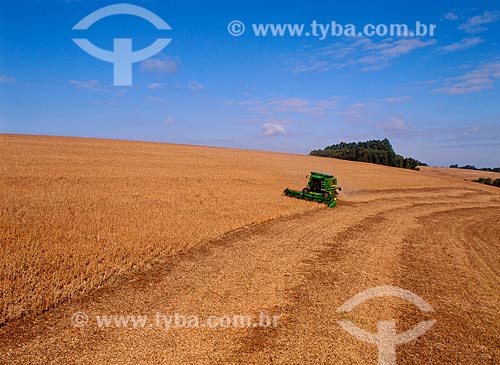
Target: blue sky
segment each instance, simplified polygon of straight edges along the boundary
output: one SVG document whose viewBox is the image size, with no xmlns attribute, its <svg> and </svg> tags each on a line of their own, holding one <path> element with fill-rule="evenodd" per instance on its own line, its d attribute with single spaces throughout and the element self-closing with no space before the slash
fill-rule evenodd
<svg viewBox="0 0 500 365">
<path fill-rule="evenodd" d="M 205 1 L 127 1 L 151 11 L 168 23 L 172 30 L 158 30 L 144 19 L 128 15 L 117 15 L 101 19 L 86 30 L 72 30 L 73 26 L 93 11 L 116 2 L 83 0 L 3 0 L 0 5 L 0 133 L 20 133 L 130 139 L 301 153 L 343 141 L 389 138 L 399 153 L 436 165 L 471 163 L 480 166 L 500 166 L 500 7 L 496 1 L 437 1 L 432 3 L 392 1 L 249 2 Z M 259 37 L 253 33 L 252 24 L 305 24 L 306 30 L 314 19 L 319 23 L 354 24 L 357 30 L 368 24 L 408 24 L 412 30 L 416 21 L 437 25 L 434 36 L 414 37 L 367 36 L 318 38 L 305 36 Z M 93 58 L 74 43 L 72 38 L 86 38 L 99 47 L 112 51 L 114 38 L 131 38 L 134 50 L 142 49 L 162 37 L 172 38 L 171 43 L 155 56 L 133 64 L 133 86 L 113 86 L 113 64 Z M 246 26 L 244 35 L 236 37 L 229 34 L 227 27 L 232 20 L 241 20 Z"/>
</svg>

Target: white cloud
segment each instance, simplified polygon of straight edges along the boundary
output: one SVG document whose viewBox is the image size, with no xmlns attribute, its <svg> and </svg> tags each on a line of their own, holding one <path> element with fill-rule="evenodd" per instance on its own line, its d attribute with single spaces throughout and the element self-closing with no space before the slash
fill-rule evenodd
<svg viewBox="0 0 500 365">
<path fill-rule="evenodd" d="M 175 74 L 180 67 L 180 59 L 162 55 L 155 58 L 150 58 L 143 61 L 140 66 L 141 71 L 162 74 Z"/>
<path fill-rule="evenodd" d="M 287 99 L 283 99 L 270 102 L 267 106 L 282 112 L 296 113 L 300 113 L 314 115 L 321 115 L 326 113 L 330 109 L 334 109 L 337 104 L 335 98 L 325 99 L 316 101 L 312 101 L 307 99 L 299 98 L 289 98 Z"/>
<path fill-rule="evenodd" d="M 485 40 L 480 37 L 469 37 L 463 39 L 458 42 L 457 42 L 444 46 L 437 48 L 441 51 L 446 52 L 451 52 L 458 51 L 470 48 L 474 46 L 483 42 Z"/>
<path fill-rule="evenodd" d="M 364 119 L 368 119 L 367 111 L 366 111 L 369 106 L 369 105 L 362 103 L 357 103 L 351 105 L 347 108 L 341 111 L 338 111 L 336 114 L 348 120 L 346 121 L 353 122 L 358 122 L 363 120 Z"/>
<path fill-rule="evenodd" d="M 101 85 L 99 80 L 94 79 L 86 81 L 72 80 L 68 80 L 69 84 L 78 89 L 88 90 L 103 93 L 107 93 L 112 94 L 119 97 L 124 95 L 130 90 L 128 87 L 122 88 L 118 88 L 113 86 Z"/>
<path fill-rule="evenodd" d="M 152 83 L 148 85 L 148 88 L 151 89 L 158 89 L 162 86 L 161 85 L 160 83 Z"/>
<path fill-rule="evenodd" d="M 427 47 L 435 44 L 437 40 L 424 40 L 413 38 L 405 38 L 401 39 L 387 38 L 377 42 L 368 37 L 356 37 L 351 40 L 344 42 L 336 42 L 331 45 L 313 50 L 309 49 L 300 52 L 292 57 L 289 62 L 291 66 L 290 71 L 296 73 L 300 72 L 313 71 L 323 72 L 333 69 L 342 69 L 348 67 L 360 67 L 362 71 L 376 71 L 387 67 L 393 63 L 395 59 L 412 52 L 418 49 Z"/>
<path fill-rule="evenodd" d="M 168 117 L 164 122 L 165 125 L 170 125 L 175 123 L 175 122 L 174 118 L 170 117 Z"/>
<path fill-rule="evenodd" d="M 159 97 L 153 96 L 149 96 L 144 99 L 147 101 L 161 103 L 167 104 L 172 102 L 172 99 L 167 97 Z"/>
<path fill-rule="evenodd" d="M 289 99 L 284 99 L 270 102 L 270 105 L 275 105 L 279 107 L 280 109 L 291 110 L 301 110 L 309 105 L 310 102 L 308 100 L 300 98 L 287 98 Z"/>
<path fill-rule="evenodd" d="M 402 55 L 407 54 L 416 49 L 426 47 L 435 43 L 437 41 L 433 40 L 426 41 L 418 39 L 400 39 L 400 40 L 389 42 L 381 42 L 381 44 L 372 45 L 371 48 L 377 50 L 379 55 L 383 57 L 387 57 L 391 58 L 398 57 Z"/>
<path fill-rule="evenodd" d="M 285 130 L 284 126 L 280 123 L 276 122 L 271 122 L 267 123 L 264 123 L 262 133 L 266 136 L 270 136 L 284 134 Z"/>
<path fill-rule="evenodd" d="M 460 18 L 453 12 L 447 12 L 449 13 L 444 14 L 443 18 L 446 20 L 455 21 L 453 20 L 457 20 Z"/>
<path fill-rule="evenodd" d="M 15 84 L 16 84 L 17 80 L 13 77 L 4 74 L 0 74 L 0 83 Z"/>
<path fill-rule="evenodd" d="M 189 82 L 188 81 L 188 86 L 190 89 L 195 91 L 204 89 L 205 88 L 204 85 L 200 84 L 197 80 L 193 80 Z"/>
<path fill-rule="evenodd" d="M 116 102 L 107 100 L 95 99 L 90 102 L 94 104 L 99 104 L 112 106 L 116 106 L 117 104 Z"/>
<path fill-rule="evenodd" d="M 296 114 L 304 114 L 309 116 L 320 117 L 325 115 L 330 111 L 336 108 L 337 104 L 337 98 L 333 97 L 324 99 L 314 100 L 299 98 L 290 98 L 270 100 L 246 100 L 238 102 L 239 105 L 247 109 L 262 115 L 283 114 L 291 113 Z"/>
<path fill-rule="evenodd" d="M 408 126 L 401 117 L 395 116 L 379 124 L 379 127 L 386 131 L 400 131 L 405 130 L 409 127 Z"/>
<path fill-rule="evenodd" d="M 99 80 L 93 80 L 83 81 L 73 80 L 69 80 L 69 83 L 73 86 L 78 89 L 79 89 L 100 90 L 100 84 Z"/>
<path fill-rule="evenodd" d="M 400 96 L 398 97 L 388 97 L 384 99 L 387 102 L 392 103 L 403 102 L 412 100 L 412 97 L 410 96 Z"/>
<path fill-rule="evenodd" d="M 444 79 L 445 87 L 433 90 L 436 92 L 454 95 L 457 94 L 464 94 L 478 92 L 494 88 L 494 82 L 500 78 L 500 62 L 493 62 L 491 63 L 485 63 L 471 71 L 469 71 L 460 76 Z"/>
<path fill-rule="evenodd" d="M 426 80 L 414 81 L 406 85 L 408 89 L 413 89 L 418 90 L 427 89 L 438 83 L 438 80 L 434 79 L 430 79 L 432 80 Z"/>
<path fill-rule="evenodd" d="M 497 22 L 500 18 L 500 11 L 485 11 L 482 15 L 478 15 L 471 17 L 467 18 L 466 22 L 458 25 L 458 29 L 464 30 L 465 32 L 473 34 L 482 32 L 488 29 L 482 25 Z"/>
</svg>

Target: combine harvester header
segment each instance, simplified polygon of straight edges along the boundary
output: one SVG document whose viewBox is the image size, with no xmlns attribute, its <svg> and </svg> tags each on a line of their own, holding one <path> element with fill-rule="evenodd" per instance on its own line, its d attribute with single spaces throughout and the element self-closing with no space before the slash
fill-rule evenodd
<svg viewBox="0 0 500 365">
<path fill-rule="evenodd" d="M 288 188 L 284 189 L 284 194 L 291 197 L 327 204 L 330 209 L 336 206 L 338 191 L 341 191 L 341 187 L 337 186 L 337 179 L 332 175 L 319 172 L 311 172 L 307 186 L 300 191 L 293 190 Z"/>
</svg>

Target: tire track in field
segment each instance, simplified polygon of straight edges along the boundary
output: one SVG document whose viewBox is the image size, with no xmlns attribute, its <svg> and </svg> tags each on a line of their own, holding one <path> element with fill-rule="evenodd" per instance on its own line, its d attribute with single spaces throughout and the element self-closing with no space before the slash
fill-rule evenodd
<svg viewBox="0 0 500 365">
<path fill-rule="evenodd" d="M 168 331 L 151 331 L 99 330 L 93 325 L 80 330 L 73 328 L 69 322 L 73 312 L 82 311 L 89 315 L 109 313 L 149 313 L 153 310 L 165 313 L 193 313 L 199 315 L 223 315 L 229 313 L 254 314 L 259 311 L 278 309 L 287 304 L 286 291 L 300 279 L 301 267 L 305 259 L 316 259 L 313 244 L 323 245 L 323 240 L 318 237 L 312 241 L 311 232 L 335 231 L 347 228 L 350 223 L 340 220 L 342 209 L 326 210 L 305 214 L 289 219 L 280 219 L 231 234 L 213 243 L 173 259 L 165 270 L 160 270 L 153 278 L 136 278 L 125 285 L 104 290 L 92 297 L 68 304 L 41 316 L 40 323 L 32 327 L 27 319 L 20 327 L 18 322 L 0 329 L 0 348 L 7 350 L 0 353 L 9 356 L 1 359 L 13 363 L 118 363 L 136 363 L 136 359 L 149 363 L 167 360 L 167 363 L 213 363 L 226 356 L 237 343 L 236 338 L 245 334 L 246 330 L 222 331 L 204 329 Z"/>
<path fill-rule="evenodd" d="M 382 214 L 368 218 L 361 223 L 338 235 L 335 243 L 322 254 L 320 260 L 311 264 L 309 279 L 294 290 L 294 304 L 285 310 L 294 318 L 286 322 L 285 331 L 277 333 L 272 347 L 268 344 L 261 348 L 260 357 L 255 356 L 259 335 L 256 330 L 247 341 L 253 346 L 243 346 L 242 351 L 250 355 L 244 358 L 246 363 L 258 363 L 266 360 L 265 353 L 275 363 L 311 363 L 362 364 L 377 363 L 377 352 L 376 348 L 355 339 L 344 332 L 335 322 L 340 317 L 335 311 L 345 300 L 366 289 L 380 285 L 394 285 L 418 292 L 418 288 L 406 285 L 401 280 L 404 268 L 402 258 L 406 256 L 405 237 L 420 229 L 420 223 L 416 225 L 418 219 L 440 211 L 451 212 L 460 211 L 468 205 L 447 200 L 428 204 L 416 204 L 387 211 Z M 403 310 L 413 313 L 416 309 L 400 300 L 388 299 L 376 299 L 376 308 L 364 305 L 364 308 L 356 313 L 356 319 L 349 318 L 360 327 L 376 333 L 376 319 L 398 318 L 398 314 Z M 399 331 L 410 329 L 422 319 L 432 319 L 417 312 L 412 318 L 413 322 L 402 317 Z M 419 358 L 419 347 L 413 348 L 409 347 L 408 353 L 415 353 L 414 360 Z M 403 354 L 397 363 L 423 363 L 427 361 L 406 362 Z M 418 278 L 419 271 L 425 271 L 425 267 L 410 272 Z M 433 222 L 426 222 L 428 230 L 433 231 Z M 443 360 L 435 363 L 449 363 Z"/>
<path fill-rule="evenodd" d="M 163 265 L 141 275 L 133 275 L 124 283 L 106 288 L 78 301 L 71 302 L 39 316 L 34 324 L 28 319 L 0 328 L 0 363 L 61 364 L 135 363 L 200 364 L 229 363 L 314 363 L 363 364 L 376 363 L 376 349 L 353 338 L 338 327 L 336 309 L 354 294 L 377 285 L 399 285 L 419 294 L 418 287 L 401 278 L 413 278 L 413 271 L 408 269 L 406 239 L 423 227 L 432 230 L 432 223 L 424 220 L 431 215 L 490 203 L 492 196 L 469 190 L 450 190 L 450 196 L 442 197 L 416 190 L 398 198 L 383 200 L 366 205 L 361 194 L 358 200 L 340 202 L 338 208 L 320 210 L 292 217 L 279 219 L 233 233 L 174 258 Z M 280 325 L 274 329 L 253 328 L 223 329 L 200 328 L 171 330 L 145 329 L 98 329 L 94 322 L 82 329 L 71 327 L 71 314 L 82 310 L 91 317 L 100 314 L 150 314 L 155 312 L 206 315 L 275 313 L 282 314 Z M 379 300 L 376 307 L 367 306 L 353 312 L 353 322 L 372 332 L 378 316 L 395 318 L 407 308 L 389 300 Z M 418 354 L 419 348 L 411 346 L 409 352 Z M 415 272 L 426 268 L 417 266 Z"/>
<path fill-rule="evenodd" d="M 263 361 L 266 353 L 272 354 L 273 363 L 289 364 L 318 363 L 353 364 L 377 363 L 377 349 L 352 337 L 341 329 L 336 322 L 340 317 L 335 310 L 345 301 L 361 291 L 381 285 L 399 285 L 398 280 L 402 272 L 400 264 L 405 234 L 415 227 L 415 217 L 432 211 L 433 204 L 410 204 L 396 207 L 368 217 L 359 223 L 342 232 L 331 237 L 329 246 L 319 255 L 318 259 L 310 262 L 307 271 L 307 280 L 292 290 L 293 304 L 284 310 L 290 317 L 275 336 L 274 347 L 269 348 L 269 343 L 255 356 L 259 335 L 258 330 L 247 340 L 253 346 L 242 346 L 242 354 L 245 363 L 258 363 Z M 355 312 L 355 317 L 348 319 L 369 331 L 376 332 L 376 319 L 393 318 L 395 304 L 392 300 L 376 299 L 377 307 L 367 306 Z M 440 209 L 453 209 L 453 204 L 440 201 Z M 312 338 L 314 346 L 310 346 Z"/>
<path fill-rule="evenodd" d="M 409 348 L 401 348 L 401 356 L 409 363 L 416 363 L 419 358 L 432 359 L 433 363 L 474 364 L 500 364 L 500 206 L 489 207 L 461 209 L 433 214 L 421 219 L 422 230 L 409 236 L 405 242 L 404 272 L 401 279 L 404 285 L 413 287 L 432 302 L 436 310 L 433 316 L 437 320 L 434 330 L 419 340 L 421 352 L 411 353 Z M 407 318 L 411 318 L 412 313 L 401 313 Z"/>
</svg>

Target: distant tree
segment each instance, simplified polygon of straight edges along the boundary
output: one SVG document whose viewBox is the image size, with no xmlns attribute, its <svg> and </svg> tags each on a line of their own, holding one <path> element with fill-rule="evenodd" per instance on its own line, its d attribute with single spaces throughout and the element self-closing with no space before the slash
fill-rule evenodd
<svg viewBox="0 0 500 365">
<path fill-rule="evenodd" d="M 477 170 L 477 168 L 473 165 L 466 165 L 459 168 L 473 170 Z"/>
<path fill-rule="evenodd" d="M 474 181 L 487 185 L 492 185 L 494 184 L 492 179 L 491 178 L 487 178 L 481 177 L 476 180 L 474 180 Z M 499 180 L 498 178 L 497 180 Z"/>
<path fill-rule="evenodd" d="M 325 149 L 314 150 L 310 152 L 310 155 L 315 156 L 336 158 L 354 161 L 366 162 L 404 168 L 413 169 L 420 165 L 425 166 L 428 165 L 412 158 L 405 158 L 402 156 L 396 154 L 389 140 L 386 138 L 382 140 L 371 140 L 363 142 L 352 142 L 348 143 L 342 142 L 323 148 Z"/>
<path fill-rule="evenodd" d="M 491 172 L 500 172 L 500 168 L 481 168 L 478 170 L 481 170 Z"/>
<path fill-rule="evenodd" d="M 471 165 L 458 166 L 458 164 L 454 164 L 449 166 L 451 168 L 456 168 L 474 170 L 479 170 L 491 172 L 500 172 L 500 167 L 492 168 L 485 168 L 487 167 L 479 168 L 475 167 L 477 166 Z"/>
</svg>

